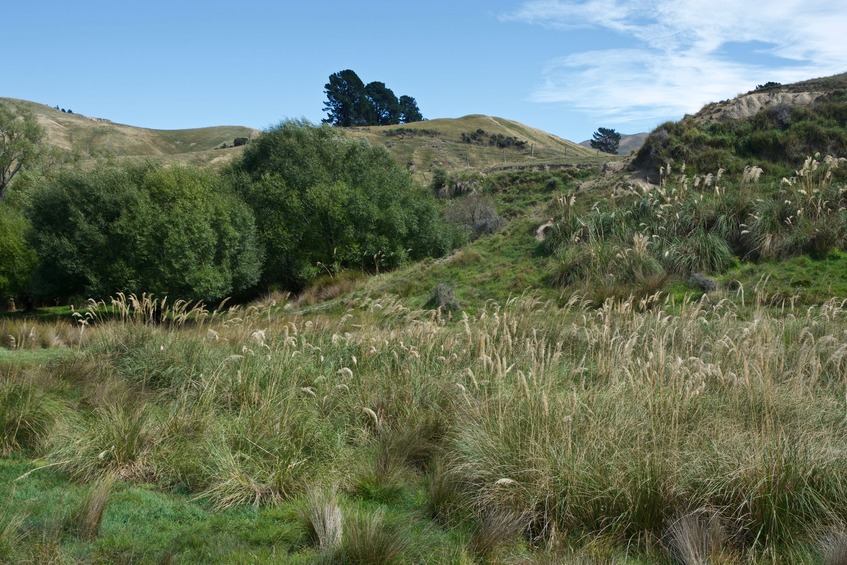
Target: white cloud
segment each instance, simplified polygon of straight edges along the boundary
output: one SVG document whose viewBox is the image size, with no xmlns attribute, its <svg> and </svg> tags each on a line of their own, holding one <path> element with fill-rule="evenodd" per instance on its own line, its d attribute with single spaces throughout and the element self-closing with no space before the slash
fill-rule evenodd
<svg viewBox="0 0 847 565">
<path fill-rule="evenodd" d="M 562 103 L 593 114 L 622 122 L 681 115 L 696 111 L 705 103 L 727 98 L 767 81 L 790 82 L 847 71 L 847 43 L 843 39 L 847 23 L 847 11 L 834 9 L 830 4 L 811 5 L 807 0 L 710 0 L 586 0 L 582 1 L 526 0 L 517 10 L 501 19 L 566 30 L 588 28 L 613 32 L 631 43 L 628 48 L 572 52 L 550 60 L 543 73 L 541 83 L 530 96 L 533 101 Z M 730 45 L 752 44 L 766 49 L 748 53 L 728 49 Z"/>
</svg>

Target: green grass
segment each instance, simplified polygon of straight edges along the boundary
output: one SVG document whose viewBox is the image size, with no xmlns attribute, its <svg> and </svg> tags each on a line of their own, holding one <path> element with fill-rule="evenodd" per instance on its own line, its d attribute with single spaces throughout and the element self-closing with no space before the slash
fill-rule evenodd
<svg viewBox="0 0 847 565">
<path fill-rule="evenodd" d="M 749 291 L 758 287 L 774 304 L 787 300 L 793 300 L 801 304 L 818 304 L 832 297 L 847 298 L 847 254 L 843 251 L 834 251 L 821 258 L 802 256 L 779 260 L 743 263 L 723 274 L 721 279 L 726 285 L 737 280 Z"/>
</svg>

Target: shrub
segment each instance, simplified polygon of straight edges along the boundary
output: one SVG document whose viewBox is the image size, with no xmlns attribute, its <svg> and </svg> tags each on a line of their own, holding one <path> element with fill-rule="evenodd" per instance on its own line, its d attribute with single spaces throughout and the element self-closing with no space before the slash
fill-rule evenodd
<svg viewBox="0 0 847 565">
<path fill-rule="evenodd" d="M 313 126 L 305 122 L 288 121 L 274 127 L 249 144 L 242 160 L 232 171 L 238 190 L 254 211 L 261 242 L 266 252 L 264 282 L 269 286 L 280 286 L 289 290 L 300 290 L 322 274 L 334 274 L 348 267 L 371 271 L 395 267 L 406 260 L 444 254 L 452 243 L 452 234 L 446 229 L 433 200 L 413 186 L 410 175 L 399 167 L 392 156 L 383 148 L 370 146 L 367 142 L 347 138 L 335 128 Z"/>
<path fill-rule="evenodd" d="M 507 222 L 498 213 L 491 198 L 472 194 L 454 202 L 445 210 L 445 215 L 448 220 L 470 234 L 470 239 L 474 240 L 484 235 L 490 235 L 504 226 Z"/>
<path fill-rule="evenodd" d="M 30 225 L 27 219 L 15 209 L 7 204 L 1 204 L 0 209 L 0 301 L 29 291 L 31 276 L 36 264 L 36 253 L 29 243 L 27 237 L 30 231 Z"/>
<path fill-rule="evenodd" d="M 145 292 L 177 298 L 213 301 L 251 288 L 258 280 L 261 264 L 253 218 L 248 208 L 214 175 L 193 168 L 174 166 L 167 168 L 148 164 L 101 167 L 91 172 L 64 171 L 47 178 L 33 194 L 29 214 L 34 230 L 33 241 L 39 255 L 34 284 L 35 293 L 44 298 L 105 298 L 121 291 L 140 295 Z"/>
</svg>

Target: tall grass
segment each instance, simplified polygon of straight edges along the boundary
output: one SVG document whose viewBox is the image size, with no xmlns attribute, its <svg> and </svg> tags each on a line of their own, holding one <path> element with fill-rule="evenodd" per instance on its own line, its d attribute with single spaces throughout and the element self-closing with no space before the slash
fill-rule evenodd
<svg viewBox="0 0 847 565">
<path fill-rule="evenodd" d="M 847 456 L 843 450 L 847 351 L 843 338 L 847 309 L 835 300 L 813 308 L 769 309 L 749 295 L 745 306 L 718 299 L 711 303 L 663 301 L 655 296 L 609 301 L 594 309 L 577 297 L 561 308 L 526 295 L 448 320 L 430 312 L 411 310 L 392 297 L 348 299 L 343 314 L 274 309 L 265 304 L 210 314 L 200 323 L 150 324 L 131 318 L 99 319 L 87 328 L 87 345 L 77 358 L 37 369 L 29 389 L 20 387 L 27 373 L 4 374 L 0 389 L 32 392 L 15 406 L 47 407 L 44 391 L 68 390 L 65 407 L 31 436 L 7 433 L 6 445 L 45 450 L 46 464 L 89 483 L 110 472 L 123 481 L 149 483 L 164 491 L 176 489 L 220 512 L 251 506 L 263 508 L 305 499 L 306 517 L 321 555 L 354 560 L 378 559 L 368 546 L 390 560 L 425 554 L 393 515 L 372 512 L 420 505 L 420 517 L 437 530 L 454 531 L 461 555 L 504 560 L 524 551 L 539 559 L 592 554 L 594 544 L 608 544 L 640 554 L 694 562 L 706 555 L 749 562 L 814 545 L 823 530 L 847 514 Z M 320 484 L 338 484 L 336 495 L 314 495 Z M 648 242 L 632 239 L 629 253 L 643 253 Z"/>
<path fill-rule="evenodd" d="M 748 166 L 742 174 L 735 176 L 725 175 L 722 168 L 715 175 L 695 176 L 663 166 L 660 186 L 626 193 L 594 206 L 582 215 L 574 214 L 574 198 L 556 199 L 551 209 L 557 216 L 545 232 L 544 246 L 553 256 L 553 282 L 594 298 L 598 304 L 608 297 L 644 296 L 661 287 L 665 274 L 678 275 L 684 280 L 694 273 L 722 273 L 739 261 L 785 258 L 804 255 L 820 258 L 847 245 L 847 203 L 844 187 L 833 180 L 843 160 L 828 156 L 820 160 L 817 156 L 808 158 L 800 169 L 777 186 L 760 182 L 760 168 Z"/>
</svg>

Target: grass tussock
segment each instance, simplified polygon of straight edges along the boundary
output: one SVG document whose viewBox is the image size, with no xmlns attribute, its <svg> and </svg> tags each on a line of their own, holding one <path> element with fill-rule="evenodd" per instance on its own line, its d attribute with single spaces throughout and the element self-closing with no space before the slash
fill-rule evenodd
<svg viewBox="0 0 847 565">
<path fill-rule="evenodd" d="M 65 521 L 65 529 L 81 539 L 88 541 L 95 539 L 98 535 L 108 502 L 109 497 L 117 479 L 116 475 L 108 474 L 93 483 Z"/>
</svg>

